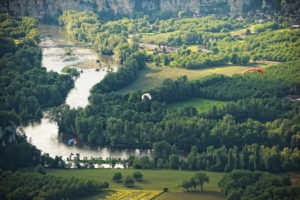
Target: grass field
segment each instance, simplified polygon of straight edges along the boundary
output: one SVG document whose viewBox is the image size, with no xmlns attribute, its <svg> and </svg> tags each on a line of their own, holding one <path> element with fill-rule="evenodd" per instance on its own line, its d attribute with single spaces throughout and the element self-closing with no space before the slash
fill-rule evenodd
<svg viewBox="0 0 300 200">
<path fill-rule="evenodd" d="M 181 68 L 161 67 L 157 67 L 152 63 L 148 63 L 146 68 L 140 72 L 138 79 L 134 83 L 129 86 L 119 91 L 122 92 L 130 92 L 134 91 L 151 89 L 160 86 L 163 80 L 167 78 L 173 79 L 173 80 L 183 75 L 187 76 L 189 80 L 196 80 L 200 78 L 214 74 L 223 74 L 227 76 L 230 76 L 237 73 L 241 74 L 245 70 L 249 68 L 257 67 L 264 68 L 270 66 L 275 63 L 271 62 L 263 62 L 258 64 L 238 65 L 227 65 L 223 66 L 204 69 L 194 70 L 185 69 Z"/>
<path fill-rule="evenodd" d="M 76 170 L 71 169 L 67 170 L 59 169 L 48 169 L 47 174 L 63 177 L 73 177 L 71 176 L 86 178 L 103 180 L 109 182 L 111 189 L 124 190 L 128 189 L 121 183 L 117 183 L 112 181 L 113 174 L 116 172 L 121 172 L 124 178 L 128 175 L 132 175 L 133 171 L 140 171 L 144 176 L 144 181 L 136 182 L 134 187 L 131 189 L 138 190 L 153 190 L 162 191 L 163 188 L 167 187 L 171 191 L 175 191 L 180 192 L 185 190 L 178 186 L 185 179 L 192 177 L 196 173 L 193 171 L 171 170 L 146 170 L 124 169 L 88 169 Z M 222 177 L 226 173 L 209 172 L 205 172 L 209 175 L 210 180 L 209 184 L 205 185 L 204 189 L 207 191 L 219 191 L 217 184 Z"/>
<path fill-rule="evenodd" d="M 245 33 L 248 28 L 251 32 L 251 33 L 255 33 L 255 28 L 254 30 L 255 26 L 256 25 L 252 25 L 252 26 L 246 28 L 233 31 L 230 32 L 233 37 L 235 35 L 244 36 Z"/>
<path fill-rule="evenodd" d="M 228 102 L 213 100 L 198 98 L 194 98 L 186 101 L 178 102 L 168 105 L 168 109 L 173 109 L 182 107 L 191 106 L 195 107 L 198 112 L 198 113 L 202 113 L 206 112 L 212 108 L 213 106 L 220 107 L 226 104 Z"/>
<path fill-rule="evenodd" d="M 151 41 L 159 42 L 163 42 L 166 41 L 169 36 L 179 31 L 175 31 L 173 32 L 162 33 L 154 34 L 143 34 L 143 38 L 141 40 L 142 43 L 151 43 Z"/>
<path fill-rule="evenodd" d="M 189 49 L 194 52 L 198 52 L 200 47 L 199 45 L 191 45 L 187 46 L 187 49 Z"/>
<path fill-rule="evenodd" d="M 150 200 L 152 196 L 155 196 L 161 192 L 164 188 L 168 188 L 169 192 L 163 194 L 153 199 L 157 200 L 174 200 L 178 199 L 185 200 L 223 200 L 225 199 L 218 187 L 217 184 L 224 175 L 226 173 L 206 172 L 210 178 L 210 182 L 204 186 L 204 192 L 185 192 L 184 188 L 179 187 L 183 180 L 191 177 L 197 172 L 193 171 L 171 170 L 146 170 L 124 169 L 85 169 L 79 170 L 71 169 L 67 170 L 59 169 L 48 169 L 46 174 L 64 177 L 78 177 L 90 179 L 97 179 L 109 182 L 110 186 L 108 190 L 101 194 L 81 199 L 82 200 L 98 200 L 102 199 L 121 200 L 126 199 L 130 200 L 139 199 Z M 124 178 L 125 176 L 130 175 L 135 171 L 140 171 L 143 175 L 143 181 L 135 182 L 135 187 L 131 188 L 127 188 L 121 183 L 117 183 L 112 181 L 113 174 L 116 172 L 121 172 Z M 126 198 L 131 196 L 133 198 Z"/>
</svg>

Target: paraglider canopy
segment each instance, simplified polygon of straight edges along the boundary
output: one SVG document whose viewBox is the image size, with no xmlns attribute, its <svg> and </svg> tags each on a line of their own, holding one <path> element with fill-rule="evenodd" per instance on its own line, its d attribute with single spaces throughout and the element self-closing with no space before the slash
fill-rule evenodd
<svg viewBox="0 0 300 200">
<path fill-rule="evenodd" d="M 146 93 L 144 94 L 143 94 L 141 98 L 143 99 L 141 100 L 144 100 L 146 96 L 149 100 L 152 100 L 152 97 L 150 93 Z"/>
<path fill-rule="evenodd" d="M 73 144 L 75 144 L 79 141 L 76 139 L 70 139 L 68 142 L 68 144 L 69 146 Z"/>
<path fill-rule="evenodd" d="M 243 73 L 243 75 L 246 73 L 253 71 L 257 71 L 261 73 L 263 75 L 264 75 L 264 71 L 258 68 L 250 68 L 252 69 L 245 70 Z"/>
</svg>

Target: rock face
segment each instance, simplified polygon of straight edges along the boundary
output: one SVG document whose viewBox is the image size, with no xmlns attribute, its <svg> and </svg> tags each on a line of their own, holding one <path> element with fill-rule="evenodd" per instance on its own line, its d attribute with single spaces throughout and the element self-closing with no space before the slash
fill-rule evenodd
<svg viewBox="0 0 300 200">
<path fill-rule="evenodd" d="M 291 9 L 295 10 L 299 10 L 299 3 L 296 9 L 293 5 L 293 8 L 289 7 L 290 2 L 298 2 L 298 0 L 280 0 L 282 1 L 275 0 L 0 0 L 0 12 L 8 12 L 13 15 L 18 16 L 27 16 L 40 18 L 44 16 L 52 16 L 59 12 L 66 10 L 74 10 L 79 11 L 88 10 L 108 13 L 111 15 L 125 15 L 129 16 L 137 12 L 146 13 L 150 14 L 157 11 L 163 11 L 176 13 L 182 10 L 188 11 L 192 16 L 201 16 L 214 13 L 215 14 L 222 14 L 239 15 L 252 10 L 262 9 L 264 1 L 272 8 L 281 9 L 281 6 L 285 6 L 283 10 L 287 10 Z"/>
</svg>

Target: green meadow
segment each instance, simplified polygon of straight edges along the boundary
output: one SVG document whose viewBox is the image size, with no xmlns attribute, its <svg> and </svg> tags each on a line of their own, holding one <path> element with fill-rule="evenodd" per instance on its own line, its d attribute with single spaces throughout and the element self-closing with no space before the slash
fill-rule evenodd
<svg viewBox="0 0 300 200">
<path fill-rule="evenodd" d="M 112 181 L 113 174 L 116 172 L 121 172 L 124 178 L 128 175 L 132 175 L 132 173 L 136 171 L 140 171 L 143 175 L 144 181 L 136 182 L 134 187 L 131 189 L 148 190 L 161 190 L 167 187 L 170 191 L 174 191 L 179 192 L 184 191 L 184 188 L 178 186 L 184 181 L 182 180 L 191 178 L 196 173 L 195 171 L 173 170 L 148 170 L 126 169 L 47 169 L 47 174 L 52 175 L 63 177 L 75 177 L 91 179 L 97 179 L 109 182 L 110 186 L 110 189 L 129 189 L 121 183 L 117 183 Z M 213 191 L 218 192 L 219 190 L 217 183 L 218 183 L 225 173 L 211 172 L 206 172 L 210 178 L 210 182 L 203 188 L 207 191 Z"/>
<path fill-rule="evenodd" d="M 126 169 L 56 169 L 47 169 L 47 174 L 62 177 L 76 177 L 88 179 L 96 179 L 109 182 L 110 185 L 108 190 L 101 194 L 81 199 L 82 200 L 118 199 L 120 200 L 124 198 L 124 193 L 128 193 L 127 196 L 134 195 L 139 191 L 152 193 L 154 191 L 160 192 L 164 188 L 168 188 L 169 192 L 163 193 L 157 197 L 153 198 L 156 200 L 220 200 L 225 200 L 225 196 L 221 193 L 217 184 L 226 173 L 210 172 L 206 172 L 210 179 L 209 183 L 204 186 L 204 191 L 194 191 L 190 191 L 186 192 L 185 189 L 179 186 L 183 180 L 191 178 L 197 171 L 171 170 L 148 170 Z M 143 175 L 143 181 L 135 181 L 135 186 L 131 188 L 125 187 L 123 183 L 117 183 L 111 180 L 115 172 L 122 172 L 123 178 L 131 174 L 136 171 L 140 171 Z M 137 198 L 129 198 L 132 199 L 139 199 Z"/>
<path fill-rule="evenodd" d="M 274 62 L 268 62 L 264 61 L 266 62 L 261 62 L 256 64 L 240 65 L 227 65 L 221 66 L 202 69 L 194 70 L 187 69 L 174 67 L 158 67 L 153 64 L 155 63 L 147 63 L 145 69 L 141 70 L 137 79 L 134 83 L 120 90 L 120 92 L 131 92 L 141 90 L 153 89 L 154 88 L 160 86 L 163 81 L 168 78 L 174 80 L 181 76 L 185 75 L 190 80 L 195 80 L 214 74 L 222 74 L 227 76 L 231 76 L 234 74 L 241 74 L 247 69 L 257 67 L 262 68 L 266 68 L 276 63 Z"/>
<path fill-rule="evenodd" d="M 213 106 L 220 107 L 226 104 L 227 102 L 222 101 L 212 100 L 200 98 L 193 98 L 188 100 L 174 103 L 169 105 L 168 106 L 169 109 L 174 109 L 184 107 L 191 106 L 195 107 L 199 114 L 200 113 L 204 113 L 211 109 Z"/>
<path fill-rule="evenodd" d="M 141 40 L 142 43 L 151 43 L 155 41 L 156 42 L 162 42 L 166 41 L 169 36 L 176 33 L 177 32 L 179 31 L 175 31 L 173 32 L 162 33 L 152 34 L 147 34 L 143 33 L 143 38 Z"/>
</svg>

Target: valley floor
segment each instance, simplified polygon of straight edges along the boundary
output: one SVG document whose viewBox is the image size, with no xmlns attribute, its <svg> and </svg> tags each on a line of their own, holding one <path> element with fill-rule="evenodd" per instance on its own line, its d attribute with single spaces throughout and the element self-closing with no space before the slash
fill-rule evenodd
<svg viewBox="0 0 300 200">
<path fill-rule="evenodd" d="M 78 177 L 90 179 L 97 179 L 109 182 L 110 186 L 108 190 L 103 194 L 98 195 L 82 199 L 83 200 L 92 200 L 109 199 L 113 200 L 131 199 L 144 199 L 167 200 L 204 200 L 222 200 L 226 198 L 220 191 L 217 184 L 224 175 L 226 173 L 210 172 L 206 172 L 210 179 L 209 183 L 205 185 L 204 190 L 202 193 L 198 187 L 196 191 L 190 191 L 186 192 L 185 189 L 179 186 L 183 180 L 191 178 L 196 172 L 194 171 L 172 170 L 148 170 L 126 169 L 89 169 L 75 170 L 49 169 L 46 174 L 64 177 Z M 122 172 L 123 178 L 131 174 L 136 171 L 140 171 L 143 175 L 143 181 L 136 181 L 134 187 L 130 188 L 125 187 L 123 183 L 117 183 L 112 181 L 113 174 L 116 172 Z M 163 188 L 168 188 L 169 192 L 163 193 L 162 194 Z M 158 194 L 161 194 L 154 198 L 152 198 Z"/>
<path fill-rule="evenodd" d="M 266 61 L 262 61 L 256 64 L 240 65 L 227 65 L 202 69 L 194 70 L 181 68 L 167 67 L 158 67 L 153 64 L 155 63 L 148 63 L 145 69 L 141 71 L 137 79 L 134 83 L 123 89 L 119 92 L 131 92 L 141 90 L 153 89 L 154 88 L 160 86 L 164 79 L 169 78 L 174 80 L 179 77 L 184 75 L 188 77 L 189 80 L 195 80 L 214 74 L 222 74 L 227 76 L 231 76 L 234 74 L 240 74 L 247 69 L 257 67 L 261 68 L 265 68 L 273 65 L 277 63 L 277 62 Z"/>
</svg>

